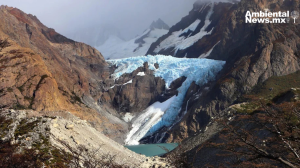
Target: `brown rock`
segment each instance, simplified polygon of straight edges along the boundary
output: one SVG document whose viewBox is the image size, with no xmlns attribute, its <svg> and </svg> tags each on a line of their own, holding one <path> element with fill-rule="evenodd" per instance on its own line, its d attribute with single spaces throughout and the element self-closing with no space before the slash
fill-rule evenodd
<svg viewBox="0 0 300 168">
<path fill-rule="evenodd" d="M 60 110 L 69 111 L 76 115 L 93 123 L 96 128 L 102 131 L 108 128 L 113 131 L 112 135 L 117 137 L 121 135 L 119 131 L 124 131 L 128 128 L 126 124 L 117 118 L 108 117 L 107 113 L 94 105 L 89 108 L 85 105 L 83 97 L 89 97 L 89 105 L 94 104 L 102 93 L 102 81 L 109 76 L 109 70 L 108 66 L 100 52 L 93 48 L 85 44 L 73 41 L 59 34 L 53 29 L 48 28 L 41 23 L 35 16 L 26 14 L 18 9 L 5 6 L 0 6 L 0 40 L 8 38 L 10 46 L 3 49 L 0 53 L 0 106 L 5 108 L 32 109 L 40 111 L 58 111 Z"/>
</svg>

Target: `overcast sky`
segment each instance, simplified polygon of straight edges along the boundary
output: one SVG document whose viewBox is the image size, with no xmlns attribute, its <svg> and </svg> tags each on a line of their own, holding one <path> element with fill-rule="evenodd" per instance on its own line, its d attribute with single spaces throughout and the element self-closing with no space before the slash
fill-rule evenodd
<svg viewBox="0 0 300 168">
<path fill-rule="evenodd" d="M 117 27 L 125 38 L 133 37 L 138 34 L 139 34 L 149 26 L 153 20 L 160 18 L 165 21 L 168 25 L 172 26 L 176 23 L 192 9 L 192 5 L 197 0 L 0 0 L 0 5 L 6 5 L 18 8 L 27 13 L 35 15 L 48 27 L 54 28 L 58 32 L 65 35 L 75 31 L 79 31 L 88 27 L 97 27 L 103 25 L 109 25 Z"/>
</svg>

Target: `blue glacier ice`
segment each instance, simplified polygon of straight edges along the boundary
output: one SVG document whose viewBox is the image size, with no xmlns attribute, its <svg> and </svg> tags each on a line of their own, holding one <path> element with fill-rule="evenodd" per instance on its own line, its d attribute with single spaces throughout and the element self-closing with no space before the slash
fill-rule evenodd
<svg viewBox="0 0 300 168">
<path fill-rule="evenodd" d="M 153 56 L 149 55 L 147 56 L 143 56 L 112 60 L 107 61 L 112 65 L 116 65 L 117 68 L 112 76 L 116 79 L 126 73 L 131 73 L 139 67 L 143 67 L 144 62 L 148 62 L 149 69 L 153 70 L 156 77 L 160 77 L 164 79 L 166 83 L 166 88 L 169 88 L 170 84 L 175 80 L 183 76 L 188 77 L 179 89 L 178 87 L 178 95 L 174 99 L 172 103 L 159 120 L 148 131 L 148 135 L 153 133 L 159 129 L 164 126 L 171 126 L 175 121 L 179 113 L 186 93 L 189 87 L 194 80 L 197 85 L 201 86 L 215 79 L 216 74 L 222 69 L 225 63 L 224 61 L 220 61 L 209 59 L 203 59 L 177 58 L 170 56 L 159 55 Z M 159 64 L 159 68 L 157 70 L 154 65 L 155 63 Z"/>
</svg>

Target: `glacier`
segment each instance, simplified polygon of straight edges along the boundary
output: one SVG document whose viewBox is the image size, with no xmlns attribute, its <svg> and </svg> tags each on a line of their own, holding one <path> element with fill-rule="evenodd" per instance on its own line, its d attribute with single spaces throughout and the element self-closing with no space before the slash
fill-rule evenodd
<svg viewBox="0 0 300 168">
<path fill-rule="evenodd" d="M 133 128 L 127 136 L 125 143 L 129 145 L 136 145 L 140 139 L 155 132 L 164 126 L 171 126 L 175 121 L 179 113 L 186 93 L 192 82 L 196 82 L 197 85 L 201 86 L 215 79 L 216 74 L 222 69 L 225 63 L 224 61 L 220 61 L 209 59 L 202 59 L 196 58 L 192 59 L 188 58 L 176 58 L 171 56 L 159 55 L 153 56 L 150 55 L 146 56 L 142 56 L 111 60 L 106 61 L 111 65 L 115 65 L 117 68 L 112 75 L 113 79 L 117 79 L 125 73 L 131 73 L 138 68 L 143 67 L 143 63 L 147 62 L 150 70 L 153 70 L 156 77 L 161 77 L 165 81 L 167 90 L 172 82 L 180 77 L 185 76 L 187 79 L 183 82 L 182 86 L 178 88 L 178 95 L 171 98 L 165 102 L 156 102 L 141 113 L 140 115 L 133 119 L 132 124 Z M 160 66 L 157 70 L 154 65 L 156 63 Z"/>
</svg>

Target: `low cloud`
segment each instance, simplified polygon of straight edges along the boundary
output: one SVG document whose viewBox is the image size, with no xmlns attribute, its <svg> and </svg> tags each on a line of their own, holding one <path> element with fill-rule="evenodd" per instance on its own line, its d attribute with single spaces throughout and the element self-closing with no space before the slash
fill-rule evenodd
<svg viewBox="0 0 300 168">
<path fill-rule="evenodd" d="M 139 34 L 150 25 L 152 21 L 161 18 L 168 24 L 171 26 L 177 22 L 191 10 L 195 0 L 90 0 L 86 1 L 78 0 L 54 0 L 50 1 L 32 0 L 21 1 L 19 0 L 1 0 L 0 5 L 6 5 L 16 7 L 27 13 L 30 13 L 37 16 L 46 26 L 56 29 L 60 33 L 65 35 L 71 32 L 81 31 L 88 27 L 101 27 L 107 25 L 118 28 L 123 37 L 127 39 Z"/>
</svg>

